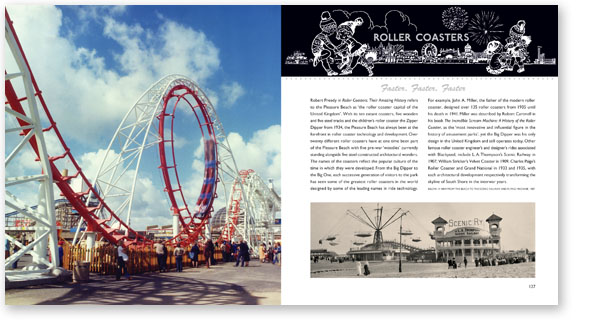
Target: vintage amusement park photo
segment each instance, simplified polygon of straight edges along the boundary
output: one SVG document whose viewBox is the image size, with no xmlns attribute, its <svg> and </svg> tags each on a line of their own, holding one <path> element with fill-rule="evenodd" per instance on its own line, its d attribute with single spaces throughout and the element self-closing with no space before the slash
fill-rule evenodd
<svg viewBox="0 0 600 320">
<path fill-rule="evenodd" d="M 392 277 L 425 278 L 535 278 L 535 203 L 311 203 L 311 249 L 310 254 L 311 278 Z"/>
<path fill-rule="evenodd" d="M 280 11 L 279 6 L 77 6 L 8 5 L 5 9 L 5 248 L 5 302 L 13 304 L 280 304 L 281 263 L 280 68 L 275 62 L 280 50 Z"/>
</svg>

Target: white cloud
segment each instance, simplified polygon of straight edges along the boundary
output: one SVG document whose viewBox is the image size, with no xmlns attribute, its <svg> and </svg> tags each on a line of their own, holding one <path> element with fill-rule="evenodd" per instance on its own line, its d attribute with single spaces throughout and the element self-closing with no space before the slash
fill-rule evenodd
<svg viewBox="0 0 600 320">
<path fill-rule="evenodd" d="M 105 16 L 119 16 L 126 12 L 126 6 L 118 5 L 110 6 L 84 5 L 82 6 L 77 6 L 69 7 L 69 9 L 74 11 L 76 15 L 76 19 L 70 19 L 63 21 L 69 27 L 66 31 L 69 39 L 73 39 L 78 37 L 85 36 L 90 30 L 89 26 L 93 23 L 99 23 Z"/>
<path fill-rule="evenodd" d="M 60 9 L 50 6 L 17 6 L 8 6 L 9 13 L 35 76 L 60 130 L 70 138 L 89 144 L 105 144 L 124 115 L 146 89 L 158 79 L 168 74 L 177 73 L 190 76 L 201 85 L 219 69 L 219 51 L 204 33 L 163 18 L 162 23 L 157 31 L 145 29 L 138 24 L 131 25 L 117 21 L 113 12 L 100 19 L 96 16 L 103 10 L 83 8 L 80 14 L 82 18 L 96 19 L 104 25 L 104 35 L 119 44 L 119 51 L 114 53 L 114 59 L 118 64 L 116 68 L 107 67 L 106 59 L 93 49 L 78 47 L 70 38 L 61 36 L 62 14 Z M 5 55 L 10 56 L 9 50 L 5 48 Z M 117 11 L 124 10 L 113 8 L 108 11 Z"/>
<path fill-rule="evenodd" d="M 266 181 L 270 178 L 274 179 L 275 186 L 279 189 L 281 176 L 281 140 L 280 142 L 281 129 L 280 125 L 273 125 L 266 129 L 256 131 L 249 141 L 244 141 L 243 137 L 237 133 L 229 133 L 228 140 L 235 157 L 239 169 L 252 169 L 258 173 Z"/>
<path fill-rule="evenodd" d="M 93 19 L 94 20 L 99 20 L 108 15 L 113 16 L 122 14 L 126 12 L 126 6 L 122 5 L 108 6 L 96 6 L 92 5 L 92 6 L 85 5 L 76 7 L 77 16 L 81 20 Z"/>
<path fill-rule="evenodd" d="M 273 179 L 276 190 L 279 190 L 281 181 L 281 143 L 280 141 L 281 129 L 280 125 L 274 125 L 262 130 L 257 130 L 247 142 L 240 134 L 233 132 L 229 133 L 228 138 L 229 145 L 233 151 L 238 170 L 251 169 L 258 173 L 265 183 L 268 183 L 268 179 Z M 202 144 L 199 144 L 194 153 L 195 160 L 192 165 L 194 172 L 194 177 L 189 181 L 196 181 L 200 180 L 199 186 L 202 187 L 202 179 L 197 177 L 203 177 L 204 170 L 203 155 L 204 150 Z"/>
<path fill-rule="evenodd" d="M 184 147 L 190 143 L 190 141 L 183 136 L 173 133 L 174 135 L 174 146 L 176 149 L 180 149 Z M 169 130 L 165 130 L 164 135 L 165 140 L 171 140 L 171 131 Z M 184 110 L 187 109 L 189 110 L 189 108 L 183 108 Z M 168 145 L 168 148 L 170 148 L 170 145 Z"/>
<path fill-rule="evenodd" d="M 223 84 L 221 87 L 222 95 L 224 98 L 224 106 L 229 107 L 233 105 L 237 100 L 245 94 L 245 90 L 239 83 L 234 81 L 228 84 Z"/>
<path fill-rule="evenodd" d="M 177 73 L 188 74 L 197 80 L 202 84 L 210 76 L 216 71 L 220 64 L 219 55 L 219 51 L 203 32 L 194 30 L 171 21 L 167 20 L 161 26 L 159 32 L 162 45 L 159 49 L 157 54 L 153 54 L 153 59 L 160 59 L 154 62 L 154 64 L 159 72 L 163 74 Z"/>
<path fill-rule="evenodd" d="M 188 140 L 183 136 L 179 136 L 176 134 L 174 134 L 174 144 L 175 148 L 180 149 L 184 147 L 189 144 L 189 140 Z"/>
</svg>

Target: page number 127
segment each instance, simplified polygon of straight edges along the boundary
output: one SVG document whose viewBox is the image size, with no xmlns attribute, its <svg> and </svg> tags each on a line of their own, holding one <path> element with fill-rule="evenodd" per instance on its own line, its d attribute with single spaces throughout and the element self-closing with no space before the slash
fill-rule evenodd
<svg viewBox="0 0 600 320">
<path fill-rule="evenodd" d="M 536 288 L 536 285 L 534 284 L 529 284 L 529 288 L 532 289 Z"/>
</svg>

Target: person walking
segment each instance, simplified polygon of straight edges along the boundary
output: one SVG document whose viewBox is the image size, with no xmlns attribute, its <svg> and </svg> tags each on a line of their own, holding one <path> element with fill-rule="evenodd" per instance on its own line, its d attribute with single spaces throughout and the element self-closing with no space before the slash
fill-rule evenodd
<svg viewBox="0 0 600 320">
<path fill-rule="evenodd" d="M 279 247 L 279 243 L 275 243 L 275 245 L 273 249 L 273 255 L 272 264 L 280 263 L 279 262 L 279 255 L 277 254 Z M 333 262 L 333 260 L 330 261 Z"/>
<path fill-rule="evenodd" d="M 279 243 L 277 244 L 276 253 L 278 264 L 279 265 L 281 265 L 281 248 L 282 250 L 281 245 L 281 243 Z"/>
<path fill-rule="evenodd" d="M 238 258 L 239 251 L 239 247 L 237 243 L 234 241 L 232 241 L 231 247 L 232 260 L 233 258 L 232 263 L 233 261 L 237 262 Z"/>
<path fill-rule="evenodd" d="M 116 279 L 118 282 L 121 278 L 121 276 L 125 276 L 128 280 L 132 280 L 132 278 L 128 272 L 127 267 L 128 259 L 129 261 L 128 254 L 128 250 L 123 241 L 121 241 L 118 246 L 117 249 L 117 256 L 118 254 L 117 262 L 118 266 L 116 275 Z"/>
<path fill-rule="evenodd" d="M 8 259 L 10 255 L 10 243 L 8 239 L 6 239 L 5 242 L 5 260 L 9 260 Z"/>
<path fill-rule="evenodd" d="M 165 262 L 164 264 L 165 258 L 165 247 L 163 242 L 162 240 L 154 244 L 154 247 L 156 255 L 158 267 L 160 272 L 166 271 Z"/>
<path fill-rule="evenodd" d="M 58 261 L 59 267 L 63 267 L 64 248 L 63 250 L 64 241 L 62 240 L 61 240 L 58 243 Z"/>
<path fill-rule="evenodd" d="M 273 258 L 273 253 L 274 249 L 270 241 L 267 250 L 267 258 L 269 262 L 272 262 L 274 257 Z"/>
<path fill-rule="evenodd" d="M 163 248 L 164 254 L 162 260 L 162 265 L 164 272 L 168 272 L 167 261 L 169 254 L 169 252 L 166 245 L 164 239 L 161 243 Z"/>
<path fill-rule="evenodd" d="M 222 259 L 224 263 L 228 262 L 227 249 L 227 241 L 223 241 L 220 245 L 220 249 L 222 254 Z"/>
<path fill-rule="evenodd" d="M 238 267 L 240 263 L 241 259 L 242 261 L 243 259 L 240 254 L 240 248 L 241 240 L 240 243 L 233 243 L 234 251 L 234 259 L 236 262 L 235 267 Z M 242 262 L 242 267 L 243 265 L 243 260 Z"/>
<path fill-rule="evenodd" d="M 364 265 L 364 273 L 362 273 L 366 276 L 370 275 L 369 263 L 367 260 Z"/>
<path fill-rule="evenodd" d="M 13 262 L 12 267 L 13 270 L 18 268 L 18 264 L 20 259 L 17 259 Z M 20 249 L 20 247 L 15 243 L 13 247 L 13 254 L 17 253 Z"/>
<path fill-rule="evenodd" d="M 206 268 L 208 269 L 210 266 L 212 262 L 212 259 L 214 251 L 214 246 L 211 239 L 207 239 L 204 246 L 204 255 L 206 263 Z"/>
<path fill-rule="evenodd" d="M 261 263 L 264 263 L 265 261 L 265 255 L 266 247 L 265 243 L 262 243 L 259 248 L 259 259 Z"/>
<path fill-rule="evenodd" d="M 200 253 L 200 249 L 198 245 L 198 241 L 195 241 L 190 251 L 190 255 L 192 266 L 192 267 L 196 268 L 200 266 L 199 265 L 198 258 Z"/>
<path fill-rule="evenodd" d="M 219 245 L 218 241 L 214 243 L 213 243 L 211 239 L 212 247 L 213 247 L 212 251 L 211 260 L 211 265 L 213 266 L 217 264 L 217 259 L 215 257 L 216 249 L 217 249 Z"/>
<path fill-rule="evenodd" d="M 227 262 L 231 262 L 232 260 L 232 253 L 233 249 L 231 241 L 227 241 L 223 244 L 225 245 L 225 250 L 224 248 L 225 255 L 227 258 Z"/>
<path fill-rule="evenodd" d="M 244 240 L 240 240 L 238 247 L 239 252 L 238 253 L 238 258 L 236 264 L 236 268 L 241 262 L 241 267 L 244 267 L 245 262 L 246 262 L 246 258 L 249 257 L 249 248 L 247 244 Z M 250 264 L 246 263 L 246 266 Z"/>
<path fill-rule="evenodd" d="M 225 244 L 225 250 L 227 258 L 227 262 L 231 262 L 232 260 L 232 255 L 233 249 L 232 245 L 230 241 L 227 241 Z"/>
<path fill-rule="evenodd" d="M 183 256 L 185 252 L 186 251 L 182 248 L 180 243 L 177 243 L 177 245 L 173 253 L 175 255 L 176 263 L 176 271 L 178 272 L 182 272 L 183 268 Z"/>
<path fill-rule="evenodd" d="M 244 243 L 247 250 L 245 252 L 244 258 L 246 266 L 247 267 L 249 267 L 249 263 L 251 259 L 251 257 L 250 255 L 252 250 L 250 248 L 247 243 L 248 242 L 244 240 Z"/>
<path fill-rule="evenodd" d="M 465 269 L 466 267 L 467 269 L 467 264 L 468 262 L 466 256 L 465 256 L 463 261 Z"/>
</svg>

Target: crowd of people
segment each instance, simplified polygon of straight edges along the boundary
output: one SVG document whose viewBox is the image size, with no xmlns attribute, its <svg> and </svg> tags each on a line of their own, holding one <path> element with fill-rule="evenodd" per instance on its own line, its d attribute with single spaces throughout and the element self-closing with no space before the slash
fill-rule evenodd
<svg viewBox="0 0 600 320">
<path fill-rule="evenodd" d="M 183 247 L 181 243 L 176 243 L 174 248 L 168 249 L 165 241 L 158 241 L 154 243 L 153 250 L 156 255 L 156 260 L 159 273 L 168 272 L 167 261 L 170 254 L 175 258 L 175 272 L 183 272 L 183 263 L 185 255 L 188 255 L 192 268 L 200 268 L 200 258 L 201 253 L 204 257 L 205 267 L 208 268 L 218 263 L 215 254 L 220 249 L 223 263 L 235 262 L 235 267 L 249 267 L 251 258 L 253 252 L 245 240 L 233 241 L 223 241 L 215 243 L 210 239 L 203 241 L 195 241 L 191 245 Z M 130 259 L 130 253 L 129 248 L 124 241 L 120 241 L 116 248 L 116 259 L 117 264 L 116 277 L 117 281 L 123 278 L 131 280 L 132 278 L 128 271 L 127 266 Z M 270 242 L 260 244 L 258 249 L 259 261 L 262 263 L 269 263 L 281 265 L 281 244 L 276 242 L 273 246 Z M 6 239 L 5 244 L 5 259 L 9 258 L 11 251 L 16 253 L 20 249 L 17 245 L 11 246 L 10 242 Z M 61 268 L 63 264 L 63 247 L 64 241 L 61 239 L 58 246 L 59 262 Z M 15 260 L 11 267 L 16 270 L 19 260 Z"/>
<path fill-rule="evenodd" d="M 154 243 L 153 250 L 156 254 L 156 260 L 159 273 L 168 272 L 167 261 L 170 254 L 175 257 L 175 272 L 183 272 L 183 263 L 185 255 L 188 255 L 192 268 L 200 268 L 200 263 L 199 258 L 201 254 L 204 256 L 205 267 L 208 268 L 217 264 L 217 260 L 215 254 L 218 248 L 222 254 L 222 263 L 235 262 L 235 267 L 249 267 L 251 258 L 253 252 L 245 240 L 233 241 L 224 241 L 215 243 L 210 239 L 203 241 L 196 241 L 190 245 L 185 247 L 180 243 L 175 244 L 174 248 L 168 249 L 165 241 L 159 241 Z M 116 249 L 117 266 L 116 275 L 116 280 L 123 278 L 131 280 L 132 278 L 128 271 L 127 266 L 130 259 L 130 252 L 128 247 L 124 241 L 120 241 Z M 258 247 L 259 261 L 262 263 L 270 263 L 281 265 L 281 246 L 279 242 L 273 245 L 269 242 L 268 246 L 264 242 Z M 9 258 L 11 251 L 16 252 L 20 249 L 17 245 L 11 246 L 9 241 L 5 241 L 5 259 Z M 59 243 L 59 266 L 62 267 L 63 247 L 64 243 L 62 239 Z M 13 270 L 17 268 L 18 259 L 12 265 Z"/>
<path fill-rule="evenodd" d="M 276 242 L 273 247 L 269 241 L 268 247 L 263 241 L 259 247 L 259 259 L 261 263 L 271 263 L 281 265 L 281 244 Z"/>
<path fill-rule="evenodd" d="M 182 247 L 181 243 L 177 243 L 171 254 L 175 257 L 176 272 L 183 272 L 183 259 L 186 254 L 189 256 L 192 268 L 197 268 L 200 266 L 199 257 L 201 253 L 204 257 L 205 265 L 207 269 L 218 263 L 215 257 L 216 248 L 220 249 L 223 263 L 235 262 L 235 267 L 249 267 L 252 251 L 245 240 L 233 241 L 223 241 L 220 243 L 213 243 L 211 239 L 203 241 L 196 241 L 188 247 Z M 270 263 L 281 265 L 281 244 L 276 242 L 273 247 L 269 241 L 268 247 L 264 242 L 259 247 L 259 261 L 262 263 Z M 127 269 L 127 263 L 129 259 L 127 247 L 122 240 L 117 247 L 117 267 L 116 279 L 119 280 L 124 277 L 130 280 L 131 277 Z M 167 261 L 169 253 L 165 241 L 159 241 L 154 244 L 153 248 L 156 255 L 157 263 L 159 267 L 159 272 L 168 272 Z"/>
<path fill-rule="evenodd" d="M 475 267 L 497 266 L 507 264 L 514 264 L 526 262 L 529 260 L 523 257 L 511 257 L 507 258 L 501 257 L 481 257 L 479 258 L 475 258 L 474 261 Z M 451 258 L 453 259 L 448 259 L 448 269 L 456 269 L 461 267 L 461 262 L 457 263 L 456 258 Z M 466 269 L 468 265 L 468 261 L 466 257 L 463 260 L 462 266 Z"/>
</svg>

